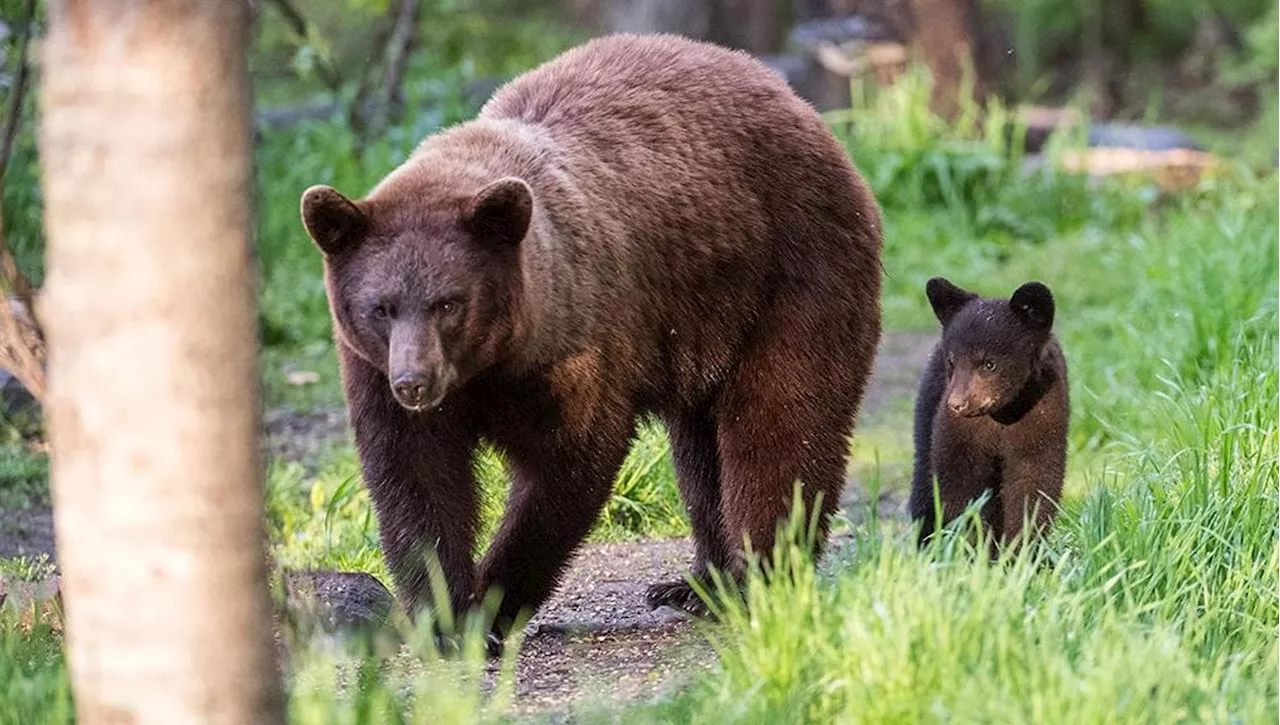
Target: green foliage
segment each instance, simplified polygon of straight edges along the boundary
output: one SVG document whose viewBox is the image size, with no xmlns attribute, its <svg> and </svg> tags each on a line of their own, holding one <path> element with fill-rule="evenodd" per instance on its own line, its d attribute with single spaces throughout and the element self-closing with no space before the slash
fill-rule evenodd
<svg viewBox="0 0 1280 725">
<path fill-rule="evenodd" d="M 48 480 L 48 460 L 46 454 L 33 452 L 20 442 L 0 443 L 0 509 L 14 510 L 27 508 L 31 506 L 45 506 L 49 505 Z"/>
<path fill-rule="evenodd" d="M 0 725 L 51 725 L 74 722 L 74 711 L 70 684 L 61 647 L 61 636 L 50 623 L 41 618 L 28 621 L 9 610 L 0 610 Z"/>
<path fill-rule="evenodd" d="M 1277 53 L 1275 40 L 1276 8 L 1274 0 L 1219 0 L 1209 4 L 1198 0 L 1166 0 L 1142 3 L 1145 21 L 1127 37 L 1110 40 L 1114 44 L 1125 43 L 1138 63 L 1149 65 L 1174 60 L 1187 51 L 1195 35 L 1197 22 L 1209 15 L 1216 16 L 1232 28 L 1243 29 L 1251 36 L 1243 54 L 1244 62 L 1251 64 L 1274 64 Z M 1083 53 L 1087 37 L 1095 33 L 1109 37 L 1108 16 L 1104 0 L 988 0 L 988 12 L 994 11 L 1009 19 L 1014 54 L 1018 59 L 1019 81 L 1024 90 L 1032 87 L 1044 73 L 1064 58 L 1077 58 Z M 1268 33 L 1271 39 L 1266 46 Z"/>
<path fill-rule="evenodd" d="M 12 558 L 0 559 L 0 577 L 27 582 L 41 582 L 55 573 L 55 564 L 49 560 L 49 555 L 43 553 L 36 556 L 20 556 Z"/>
<path fill-rule="evenodd" d="M 368 572 L 386 583 L 391 581 L 381 554 L 375 513 L 367 489 L 361 483 L 353 449 L 344 448 L 331 455 L 314 476 L 309 476 L 301 464 L 273 462 L 268 472 L 266 488 L 266 523 L 273 554 L 278 565 L 287 569 L 321 569 Z"/>
<path fill-rule="evenodd" d="M 1084 176 L 1056 172 L 1052 164 L 1028 165 L 1020 149 L 1025 130 L 997 99 L 983 109 L 966 106 L 959 121 L 951 125 L 927 111 L 931 83 L 925 70 L 915 66 L 893 86 L 855 104 L 851 110 L 828 114 L 838 136 L 842 139 L 888 215 L 918 217 L 925 209 L 946 212 L 948 225 L 929 225 L 950 235 L 971 236 L 983 243 L 1005 247 L 1016 241 L 1041 242 L 1091 224 L 1099 226 L 1131 226 L 1145 211 L 1142 197 L 1130 195 L 1099 195 Z M 1074 138 L 1055 138 L 1048 153 L 1051 157 Z"/>
<path fill-rule="evenodd" d="M 609 501 L 593 535 L 595 540 L 622 540 L 643 537 L 660 537 L 688 535 L 689 521 L 676 484 L 674 466 L 665 429 L 656 421 L 647 421 L 639 429 L 631 450 L 618 475 Z"/>
<path fill-rule="evenodd" d="M 1280 81 L 1280 3 L 1271 3 L 1271 9 L 1244 31 L 1244 50 L 1240 59 L 1240 68 L 1245 78 L 1271 85 Z"/>
</svg>

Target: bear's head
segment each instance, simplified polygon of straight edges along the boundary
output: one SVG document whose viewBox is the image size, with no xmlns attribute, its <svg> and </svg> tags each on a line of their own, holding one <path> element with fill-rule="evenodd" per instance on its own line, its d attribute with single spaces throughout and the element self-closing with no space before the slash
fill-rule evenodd
<svg viewBox="0 0 1280 725">
<path fill-rule="evenodd" d="M 1041 367 L 1050 340 L 1055 307 L 1050 289 L 1038 282 L 1028 282 L 1017 289 L 1009 299 L 986 299 L 956 286 L 943 278 L 933 278 L 927 284 L 927 296 L 943 329 L 940 352 L 943 356 L 947 382 L 944 399 L 948 408 L 955 414 L 970 417 L 988 415 L 1011 404 Z"/>
<path fill-rule="evenodd" d="M 516 332 L 516 314 L 520 288 L 519 249 L 530 229 L 533 212 L 533 192 L 524 181 L 509 176 L 467 190 L 429 193 L 409 183 L 374 192 L 365 200 L 354 202 L 328 186 L 312 186 L 301 197 L 301 215 L 307 231 L 324 256 L 326 285 L 337 338 L 386 376 L 395 399 L 407 410 L 420 411 L 438 406 L 448 394 L 501 359 Z"/>
</svg>

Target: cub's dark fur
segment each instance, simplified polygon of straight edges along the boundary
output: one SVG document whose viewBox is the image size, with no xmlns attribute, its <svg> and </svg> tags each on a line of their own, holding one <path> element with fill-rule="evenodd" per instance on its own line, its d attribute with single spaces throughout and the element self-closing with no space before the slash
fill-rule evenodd
<svg viewBox="0 0 1280 725">
<path fill-rule="evenodd" d="M 1069 413 L 1067 369 L 1063 353 L 1051 331 L 1055 309 L 1051 290 L 1035 281 L 1023 285 L 1008 299 L 985 299 L 937 277 L 927 283 L 927 296 L 942 326 L 942 338 L 934 350 L 921 380 L 915 415 L 915 466 L 909 512 L 921 524 L 920 544 L 933 534 L 937 520 L 933 484 L 936 473 L 943 523 L 953 520 L 985 491 L 992 492 L 980 515 L 996 543 L 1016 541 L 1028 516 L 1033 518 L 1040 533 L 1050 525 L 1059 500 L 1064 479 Z"/>
</svg>

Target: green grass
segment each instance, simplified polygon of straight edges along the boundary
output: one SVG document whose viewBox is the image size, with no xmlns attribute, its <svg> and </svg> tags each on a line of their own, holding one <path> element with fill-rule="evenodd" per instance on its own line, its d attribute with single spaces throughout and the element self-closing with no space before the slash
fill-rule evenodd
<svg viewBox="0 0 1280 725">
<path fill-rule="evenodd" d="M 23 509 L 33 506 L 46 506 L 50 504 L 48 481 L 48 455 L 31 451 L 20 443 L 0 444 L 0 509 L 5 510 Z"/>
<path fill-rule="evenodd" d="M 783 564 L 788 576 L 748 588 L 749 609 L 729 606 L 726 626 L 714 633 L 722 665 L 712 677 L 672 701 L 634 713 L 636 721 L 719 722 L 1269 722 L 1277 718 L 1278 518 L 1277 485 L 1277 350 L 1274 278 L 1262 288 L 1260 309 L 1233 321 L 1221 308 L 1220 289 L 1186 284 L 1231 258 L 1273 256 L 1276 238 L 1273 220 L 1233 246 L 1198 237 L 1199 228 L 1178 215 L 1162 230 L 1170 239 L 1148 266 L 1165 274 L 1144 276 L 1144 291 L 1110 301 L 1115 314 L 1141 309 L 1147 299 L 1163 298 L 1189 313 L 1221 321 L 1218 355 L 1205 357 L 1193 337 L 1163 354 L 1167 375 L 1135 362 L 1150 352 L 1145 347 L 1095 346 L 1075 363 L 1082 379 L 1104 378 L 1111 367 L 1137 366 L 1132 386 L 1112 391 L 1115 419 L 1105 421 L 1128 432 L 1107 448 L 1108 464 L 1081 495 L 1070 498 L 1053 535 L 1039 554 L 992 566 L 956 538 L 919 557 L 906 536 L 885 533 L 872 524 L 860 529 L 851 555 L 832 564 L 828 579 Z M 1274 205 L 1274 186 L 1258 190 Z"/>
<path fill-rule="evenodd" d="M 40 725 L 73 722 L 70 686 L 61 648 L 61 635 L 49 622 L 39 620 L 28 626 L 21 617 L 5 612 L 0 618 L 0 725 Z"/>
<path fill-rule="evenodd" d="M 273 462 L 267 473 L 266 515 L 271 549 L 277 564 L 287 568 L 319 568 L 367 572 L 389 583 L 390 577 L 380 551 L 376 519 L 369 493 L 362 483 L 354 450 L 344 445 L 329 454 L 313 475 L 299 462 Z M 673 464 L 664 430 L 652 422 L 641 425 L 634 445 L 622 467 L 609 502 L 589 538 L 593 541 L 622 541 L 648 537 L 666 537 L 688 534 L 688 521 L 675 484 Z M 478 454 L 474 468 L 482 491 L 480 551 L 487 546 L 501 518 L 510 484 L 505 463 L 499 453 L 487 447 Z"/>
<path fill-rule="evenodd" d="M 973 557 L 959 537 L 919 556 L 901 522 L 849 512 L 854 545 L 814 574 L 790 553 L 784 577 L 748 588 L 749 609 L 729 607 L 724 625 L 707 629 L 721 658 L 713 672 L 665 700 L 615 712 L 581 711 L 583 721 L 623 719 L 641 722 L 1263 722 L 1277 719 L 1279 557 L 1277 548 L 1277 179 L 1229 173 L 1175 197 L 1140 184 L 1101 183 L 1048 172 L 1027 175 L 1003 145 L 1004 116 L 947 127 L 923 114 L 928 87 L 912 75 L 899 88 L 871 99 L 835 124 L 885 209 L 885 322 L 887 330 L 935 330 L 923 292 L 925 279 L 940 274 L 987 295 L 1007 294 L 1029 278 L 1050 284 L 1058 300 L 1058 330 L 1071 366 L 1073 410 L 1069 482 L 1064 512 L 1040 555 L 994 566 Z M 444 49 L 418 57 L 409 105 L 430 108 L 357 154 L 347 132 L 332 122 L 267 133 L 258 152 L 260 304 L 266 403 L 303 410 L 342 404 L 318 256 L 300 228 L 296 204 L 303 187 L 324 182 L 359 195 L 404 157 L 420 136 L 468 114 L 458 90 L 479 65 L 447 62 Z M 486 700 L 485 667 L 475 653 L 446 662 L 408 658 L 374 669 L 358 657 L 307 657 L 290 680 L 290 713 L 295 722 L 473 722 L 500 719 L 509 703 L 509 686 Z M 371 505 L 352 449 L 344 443 L 314 462 L 270 464 L 265 511 L 273 556 L 279 565 L 366 571 L 388 582 Z M 0 722 L 68 722 L 70 701 L 58 632 L 0 613 Z M 655 423 L 643 425 L 593 540 L 616 540 L 687 533 L 664 433 Z M 868 484 L 901 490 L 910 468 L 910 404 L 903 401 L 866 418 L 854 442 L 856 475 Z M 3 204 L 21 262 L 39 275 L 38 191 L 31 146 L 21 139 Z M 11 445 L 0 458 L 0 506 L 43 505 L 46 461 Z M 483 543 L 493 534 L 507 491 L 505 464 L 488 449 L 475 462 L 483 493 Z M 522 59 L 485 66 L 487 72 L 511 71 L 554 48 L 529 43 Z M 290 386 L 286 374 L 299 369 L 319 373 L 318 384 Z M 33 576 L 37 562 L 2 563 L 0 571 Z"/>
</svg>

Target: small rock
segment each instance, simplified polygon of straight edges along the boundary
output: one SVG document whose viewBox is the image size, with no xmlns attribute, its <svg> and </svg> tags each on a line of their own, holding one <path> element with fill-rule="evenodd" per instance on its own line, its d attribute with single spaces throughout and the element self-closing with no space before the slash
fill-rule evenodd
<svg viewBox="0 0 1280 725">
<path fill-rule="evenodd" d="M 2 401 L 5 413 L 11 415 L 29 410 L 34 410 L 38 408 L 38 403 L 17 378 L 8 371 L 0 369 L 0 401 Z"/>
<path fill-rule="evenodd" d="M 1089 126 L 1087 134 L 1087 146 L 1094 148 L 1120 148 L 1144 151 L 1168 151 L 1180 149 L 1204 151 L 1203 147 L 1177 128 L 1134 124 L 1106 123 L 1094 123 Z M 1026 128 L 1024 148 L 1027 153 L 1039 153 L 1051 134 L 1079 126 L 1085 119 L 1077 110 L 1067 108 L 1027 105 L 1017 109 L 1017 115 Z"/>
<path fill-rule="evenodd" d="M 366 625 L 380 626 L 388 622 L 395 600 L 384 585 L 371 575 L 361 572 L 337 572 L 313 571 L 309 572 L 285 572 L 283 576 L 288 610 L 292 615 L 306 617 L 318 624 L 325 631 L 329 633 L 361 628 Z"/>
<path fill-rule="evenodd" d="M 1091 125 L 1088 135 L 1088 146 L 1096 148 L 1122 148 L 1146 151 L 1170 151 L 1180 149 L 1204 152 L 1204 147 L 1179 130 L 1171 127 L 1151 127 L 1132 124 L 1099 123 Z"/>
</svg>

